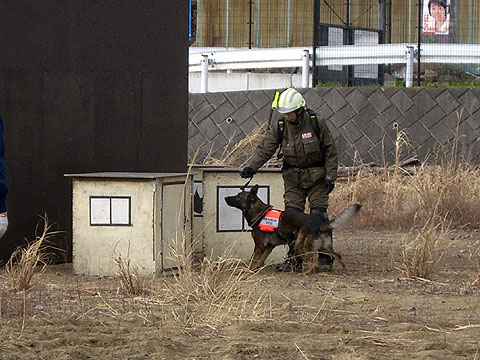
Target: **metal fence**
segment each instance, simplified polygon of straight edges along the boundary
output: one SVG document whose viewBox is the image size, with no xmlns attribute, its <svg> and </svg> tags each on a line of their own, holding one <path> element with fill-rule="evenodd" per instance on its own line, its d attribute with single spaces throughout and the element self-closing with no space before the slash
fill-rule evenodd
<svg viewBox="0 0 480 360">
<path fill-rule="evenodd" d="M 416 51 L 416 84 L 474 83 L 480 75 L 480 64 L 448 64 L 422 63 L 422 44 L 433 43 L 458 44 L 480 44 L 480 2 L 472 0 L 240 0 L 191 0 L 190 39 L 191 46 L 199 50 L 212 48 L 241 49 L 292 47 L 303 47 L 316 48 L 347 45 L 362 46 L 393 43 L 411 43 L 421 51 Z M 396 83 L 405 79 L 405 65 L 381 65 L 361 64 L 318 66 L 313 63 L 313 77 L 315 86 L 322 83 L 348 85 Z M 452 48 L 446 45 L 443 56 L 448 57 Z"/>
<path fill-rule="evenodd" d="M 201 0 L 191 0 L 193 18 L 191 30 L 193 45 L 199 47 L 262 48 L 298 46 L 307 46 L 312 44 L 312 31 L 313 21 L 311 0 Z"/>
</svg>

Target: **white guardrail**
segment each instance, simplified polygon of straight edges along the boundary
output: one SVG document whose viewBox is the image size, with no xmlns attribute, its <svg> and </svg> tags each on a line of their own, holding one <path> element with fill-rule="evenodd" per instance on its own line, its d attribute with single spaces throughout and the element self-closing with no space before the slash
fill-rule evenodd
<svg viewBox="0 0 480 360">
<path fill-rule="evenodd" d="M 201 72 L 201 84 L 202 92 L 207 92 L 208 84 L 208 70 L 236 70 L 240 69 L 302 67 L 302 85 L 308 86 L 309 69 L 312 64 L 312 47 L 297 47 L 295 48 L 242 49 L 211 48 L 203 49 L 190 48 L 189 61 L 189 72 Z M 401 43 L 403 44 L 384 44 L 368 46 L 351 45 L 318 47 L 316 55 L 316 66 L 341 65 L 380 64 L 393 64 L 404 63 L 407 67 L 407 86 L 411 85 L 413 77 L 413 70 L 414 54 L 417 50 L 417 44 Z M 480 63 L 480 45 L 474 44 L 442 44 L 422 43 L 420 48 L 421 54 L 421 62 L 426 63 L 439 63 L 472 64 Z"/>
</svg>

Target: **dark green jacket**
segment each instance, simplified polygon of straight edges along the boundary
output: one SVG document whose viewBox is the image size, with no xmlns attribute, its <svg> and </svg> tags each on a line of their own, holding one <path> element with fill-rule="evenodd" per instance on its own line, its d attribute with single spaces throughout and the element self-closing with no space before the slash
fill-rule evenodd
<svg viewBox="0 0 480 360">
<path fill-rule="evenodd" d="M 332 180 L 337 180 L 337 153 L 334 141 L 328 128 L 324 120 L 317 116 L 319 129 L 319 136 L 317 137 L 311 125 L 308 113 L 305 110 L 302 117 L 298 125 L 293 125 L 285 121 L 284 135 L 282 144 L 283 158 L 284 163 L 294 167 L 296 166 L 304 168 L 309 167 L 305 172 L 315 172 L 313 181 L 326 178 Z M 255 171 L 256 171 L 267 161 L 272 157 L 279 145 L 280 141 L 278 130 L 278 119 L 272 121 L 269 128 L 263 138 L 261 143 L 248 165 Z"/>
</svg>

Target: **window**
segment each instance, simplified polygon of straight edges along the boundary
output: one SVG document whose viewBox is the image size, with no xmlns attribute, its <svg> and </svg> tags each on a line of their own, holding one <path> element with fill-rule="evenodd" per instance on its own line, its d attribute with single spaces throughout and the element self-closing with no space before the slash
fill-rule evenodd
<svg viewBox="0 0 480 360">
<path fill-rule="evenodd" d="M 131 226 L 131 197 L 125 196 L 90 196 L 90 226 Z"/>
</svg>

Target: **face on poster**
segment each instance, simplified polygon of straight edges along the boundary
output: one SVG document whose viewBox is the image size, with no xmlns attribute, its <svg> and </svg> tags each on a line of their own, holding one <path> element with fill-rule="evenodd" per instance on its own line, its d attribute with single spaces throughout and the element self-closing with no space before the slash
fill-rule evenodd
<svg viewBox="0 0 480 360">
<path fill-rule="evenodd" d="M 423 34 L 447 35 L 449 34 L 450 16 L 450 4 L 451 0 L 424 0 L 423 5 Z"/>
</svg>

